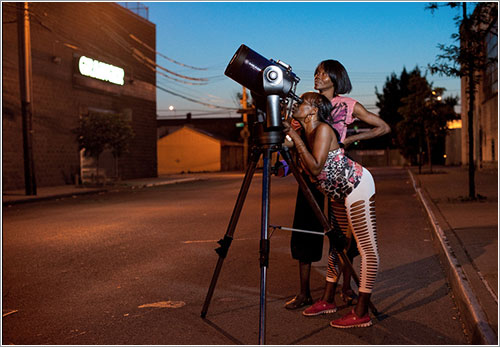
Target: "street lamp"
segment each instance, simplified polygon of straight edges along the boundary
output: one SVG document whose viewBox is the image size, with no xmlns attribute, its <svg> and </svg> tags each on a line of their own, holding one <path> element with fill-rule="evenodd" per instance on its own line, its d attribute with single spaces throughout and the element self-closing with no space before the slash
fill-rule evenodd
<svg viewBox="0 0 500 347">
<path fill-rule="evenodd" d="M 176 115 L 175 108 L 173 105 L 170 105 L 168 109 L 171 111 L 174 111 L 174 115 Z"/>
</svg>

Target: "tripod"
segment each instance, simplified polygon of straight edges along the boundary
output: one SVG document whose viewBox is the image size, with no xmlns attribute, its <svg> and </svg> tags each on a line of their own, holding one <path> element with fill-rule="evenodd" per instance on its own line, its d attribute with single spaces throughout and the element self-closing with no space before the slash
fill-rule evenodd
<svg viewBox="0 0 500 347">
<path fill-rule="evenodd" d="M 294 163 L 287 147 L 281 145 L 283 138 L 281 131 L 272 131 L 257 138 L 257 144 L 253 146 L 248 167 L 234 208 L 224 238 L 218 241 L 220 247 L 216 249 L 219 257 L 201 313 L 201 317 L 205 318 L 224 259 L 227 255 L 240 214 L 258 162 L 261 156 L 263 157 L 262 200 L 261 218 L 260 261 L 261 272 L 260 293 L 259 344 L 265 344 L 266 287 L 267 269 L 269 262 L 270 243 L 268 238 L 269 220 L 269 199 L 271 167 L 270 162 L 272 153 L 278 151 L 287 163 L 316 216 L 329 236 L 330 241 L 334 240 L 335 234 L 324 214 L 319 207 L 300 172 Z M 359 286 L 359 279 L 344 251 L 338 251 L 343 265 L 350 267 L 354 281 Z M 369 306 L 374 315 L 378 315 L 377 311 L 370 301 Z"/>
</svg>

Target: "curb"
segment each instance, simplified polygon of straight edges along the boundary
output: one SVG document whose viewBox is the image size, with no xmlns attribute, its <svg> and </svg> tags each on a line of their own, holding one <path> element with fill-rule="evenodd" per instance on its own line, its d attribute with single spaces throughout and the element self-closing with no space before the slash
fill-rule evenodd
<svg viewBox="0 0 500 347">
<path fill-rule="evenodd" d="M 37 196 L 30 198 L 25 198 L 16 200 L 4 201 L 2 203 L 3 207 L 14 205 L 36 202 L 43 201 L 47 201 L 62 198 L 67 198 L 75 196 L 92 195 L 94 194 L 105 193 L 117 190 L 121 188 L 133 189 L 137 189 L 166 185 L 202 180 L 203 179 L 194 177 L 192 178 L 185 178 L 149 183 L 144 183 L 128 185 L 118 186 L 120 187 L 112 187 L 87 191 L 74 191 L 70 192 L 51 195 L 41 196 Z"/>
<path fill-rule="evenodd" d="M 466 275 L 457 260 L 446 236 L 438 222 L 432 210 L 431 204 L 424 196 L 411 170 L 407 169 L 409 175 L 412 181 L 413 187 L 426 211 L 430 222 L 433 226 L 434 234 L 437 240 L 436 244 L 442 261 L 449 284 L 455 296 L 455 300 L 460 312 L 467 331 L 471 334 L 471 343 L 475 344 L 498 345 L 498 338 L 495 333 L 489 325 L 485 314 L 472 290 Z"/>
<path fill-rule="evenodd" d="M 134 185 L 130 185 L 129 187 L 133 189 L 145 188 L 157 186 L 173 184 L 202 180 L 202 178 L 182 178 L 180 179 L 176 179 L 168 181 L 164 181 L 155 183 L 146 183 Z"/>
<path fill-rule="evenodd" d="M 69 198 L 75 196 L 90 195 L 102 193 L 105 193 L 109 191 L 108 189 L 98 189 L 94 190 L 81 192 L 76 191 L 74 192 L 43 196 L 37 196 L 15 200 L 5 201 L 2 202 L 3 207 L 13 205 L 43 201 L 47 201 L 62 198 Z"/>
</svg>

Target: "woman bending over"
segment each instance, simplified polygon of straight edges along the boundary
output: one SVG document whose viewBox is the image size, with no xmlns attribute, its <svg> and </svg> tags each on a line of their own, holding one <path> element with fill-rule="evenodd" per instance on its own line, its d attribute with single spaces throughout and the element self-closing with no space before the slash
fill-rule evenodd
<svg viewBox="0 0 500 347">
<path fill-rule="evenodd" d="M 359 299 L 356 305 L 349 314 L 330 322 L 331 326 L 340 328 L 365 327 L 372 325 L 371 319 L 368 313 L 368 305 L 373 288 L 379 265 L 379 259 L 376 232 L 375 201 L 375 187 L 373 178 L 369 171 L 344 155 L 344 149 L 339 146 L 338 141 L 339 135 L 326 120 L 332 112 L 332 104 L 328 98 L 318 93 L 309 92 L 302 95 L 302 102 L 293 114 L 293 118 L 301 123 L 307 141 L 303 141 L 296 131 L 285 121 L 285 131 L 291 138 L 299 155 L 301 164 L 315 182 L 319 189 L 328 196 L 330 203 L 343 203 L 346 208 L 349 225 L 357 242 L 361 259 Z M 339 255 L 331 243 L 326 280 L 326 285 L 335 291 L 340 274 L 339 267 Z M 336 312 L 336 306 L 332 297 L 332 303 L 327 303 L 330 307 L 320 313 L 331 313 Z"/>
</svg>

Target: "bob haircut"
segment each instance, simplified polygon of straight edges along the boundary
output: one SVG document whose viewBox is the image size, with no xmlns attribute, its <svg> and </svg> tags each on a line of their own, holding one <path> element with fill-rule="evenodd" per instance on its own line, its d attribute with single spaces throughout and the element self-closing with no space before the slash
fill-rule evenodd
<svg viewBox="0 0 500 347">
<path fill-rule="evenodd" d="M 345 68 L 341 63 L 336 60 L 323 60 L 317 67 L 315 71 L 315 76 L 320 65 L 323 69 L 328 75 L 333 83 L 335 89 L 334 91 L 335 95 L 342 94 L 348 94 L 352 89 L 351 81 Z"/>
<path fill-rule="evenodd" d="M 340 136 L 338 132 L 327 120 L 330 116 L 333 111 L 333 107 L 330 100 L 325 96 L 321 94 L 313 92 L 305 92 L 301 97 L 303 101 L 307 101 L 309 103 L 313 106 L 318 108 L 318 112 L 317 114 L 320 121 L 329 125 L 333 130 L 338 141 L 340 140 Z"/>
</svg>

